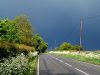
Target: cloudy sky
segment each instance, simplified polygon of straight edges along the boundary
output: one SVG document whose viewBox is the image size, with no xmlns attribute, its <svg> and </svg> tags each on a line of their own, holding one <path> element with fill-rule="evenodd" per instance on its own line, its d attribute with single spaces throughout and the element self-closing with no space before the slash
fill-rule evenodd
<svg viewBox="0 0 100 75">
<path fill-rule="evenodd" d="M 33 28 L 34 30 L 35 28 L 35 32 L 40 33 L 40 34 L 43 38 L 49 45 L 49 48 L 58 46 L 60 44 L 64 41 L 66 41 L 72 44 L 77 45 L 79 44 L 79 40 L 80 22 L 80 18 L 84 19 L 83 20 L 83 36 L 82 45 L 87 49 L 100 49 L 100 32 L 99 34 L 100 28 L 100 0 L 0 0 L 0 18 L 4 18 L 9 17 L 7 18 L 13 19 L 15 16 L 23 14 L 26 14 L 29 18 L 32 24 Z"/>
</svg>

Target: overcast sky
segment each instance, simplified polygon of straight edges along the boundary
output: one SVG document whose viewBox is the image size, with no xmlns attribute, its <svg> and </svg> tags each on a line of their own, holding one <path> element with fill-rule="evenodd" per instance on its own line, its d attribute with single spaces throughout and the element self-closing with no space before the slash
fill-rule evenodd
<svg viewBox="0 0 100 75">
<path fill-rule="evenodd" d="M 72 44 L 74 44 L 78 45 L 79 43 L 79 33 L 80 19 L 82 16 L 83 20 L 83 39 L 82 43 L 85 48 L 88 49 L 100 49 L 100 14 L 100 0 L 0 0 L 0 18 L 4 18 L 9 17 L 7 18 L 13 19 L 15 16 L 23 14 L 26 14 L 29 18 L 32 24 L 33 28 L 34 30 L 35 28 L 35 32 L 40 33 L 40 34 L 43 38 L 49 45 L 49 49 L 51 47 L 55 47 L 62 43 L 62 42 L 66 41 Z M 91 19 L 87 17 L 92 17 Z M 95 16 L 97 17 L 94 17 Z"/>
</svg>

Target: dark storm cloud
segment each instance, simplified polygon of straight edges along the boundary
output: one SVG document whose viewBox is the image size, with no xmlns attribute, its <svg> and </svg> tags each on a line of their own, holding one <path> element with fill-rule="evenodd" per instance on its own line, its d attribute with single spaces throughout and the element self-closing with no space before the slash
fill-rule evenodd
<svg viewBox="0 0 100 75">
<path fill-rule="evenodd" d="M 17 15 L 24 14 L 28 15 L 30 20 L 33 25 L 34 29 L 35 27 L 36 32 L 39 32 L 41 36 L 45 39 L 46 42 L 48 42 L 49 46 L 55 46 L 55 39 L 56 41 L 56 45 L 59 45 L 61 42 L 66 41 L 67 41 L 73 44 L 79 44 L 79 31 L 80 19 L 81 17 L 86 20 L 83 21 L 84 28 L 83 39 L 83 46 L 88 49 L 100 49 L 100 45 L 99 47 L 100 42 L 99 37 L 100 39 L 100 32 L 99 34 L 100 24 L 100 17 L 94 18 L 90 20 L 87 20 L 87 17 L 95 16 L 100 14 L 100 4 L 99 6 L 100 1 L 98 0 L 0 0 L 0 18 L 4 18 L 8 17 L 12 19 L 13 18 Z"/>
</svg>

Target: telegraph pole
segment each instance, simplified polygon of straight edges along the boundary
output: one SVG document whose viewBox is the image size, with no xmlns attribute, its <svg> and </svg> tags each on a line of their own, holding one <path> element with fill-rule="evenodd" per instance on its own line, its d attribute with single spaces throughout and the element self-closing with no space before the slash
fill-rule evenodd
<svg viewBox="0 0 100 75">
<path fill-rule="evenodd" d="M 80 24 L 80 46 L 79 53 L 80 53 L 82 46 L 82 36 L 83 26 L 83 22 L 81 17 Z"/>
</svg>

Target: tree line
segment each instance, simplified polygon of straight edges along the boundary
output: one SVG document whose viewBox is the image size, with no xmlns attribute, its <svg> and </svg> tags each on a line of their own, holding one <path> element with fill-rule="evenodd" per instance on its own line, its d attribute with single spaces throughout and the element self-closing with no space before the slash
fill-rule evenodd
<svg viewBox="0 0 100 75">
<path fill-rule="evenodd" d="M 21 16 L 16 16 L 13 20 L 7 19 L 9 18 L 5 19 L 1 19 L 0 22 L 0 57 L 3 57 L 8 56 L 13 54 L 14 55 L 18 53 L 22 52 L 26 53 L 32 51 L 36 51 L 40 53 L 45 52 L 48 47 L 47 45 L 39 34 L 34 34 L 32 28 L 32 26 L 27 16 L 25 15 L 19 15 Z"/>
</svg>

